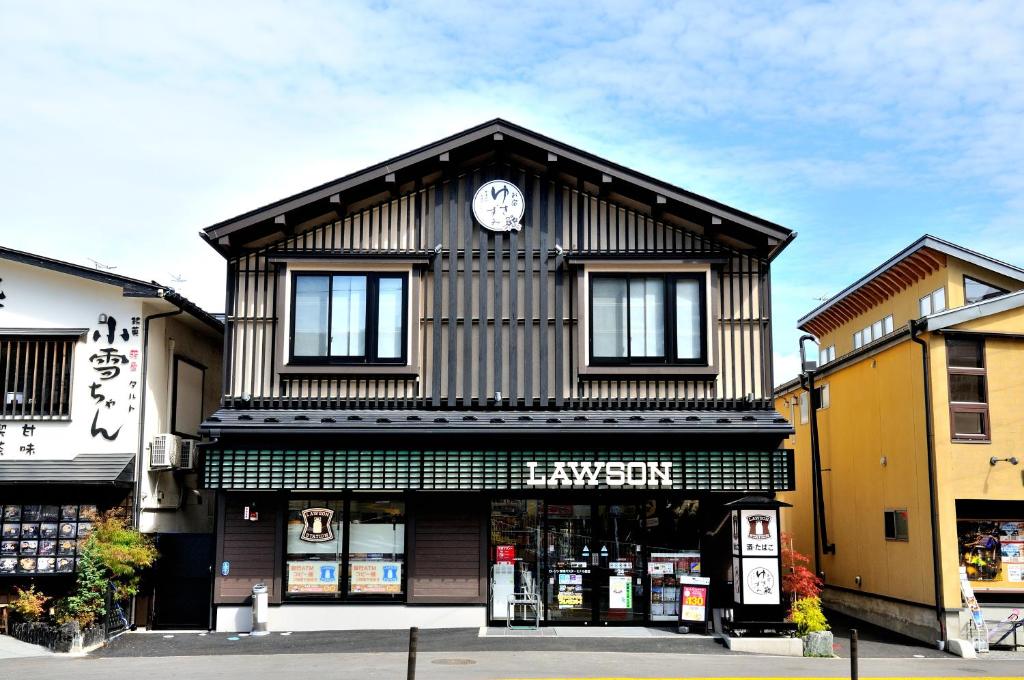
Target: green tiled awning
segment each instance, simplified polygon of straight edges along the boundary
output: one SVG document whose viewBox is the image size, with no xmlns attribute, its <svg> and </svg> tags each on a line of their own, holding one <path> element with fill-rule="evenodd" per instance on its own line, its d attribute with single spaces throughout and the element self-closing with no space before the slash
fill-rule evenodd
<svg viewBox="0 0 1024 680">
<path fill-rule="evenodd" d="M 614 488 L 670 489 L 684 491 L 762 492 L 785 491 L 794 489 L 793 451 L 789 450 L 753 451 L 675 451 L 635 452 L 349 450 L 214 449 L 206 450 L 203 476 L 206 489 L 248 490 L 429 490 L 452 491 L 487 490 L 538 490 L 571 487 L 560 480 L 550 483 L 532 484 L 528 462 L 536 463 L 533 480 L 550 478 L 556 462 L 594 463 L 599 462 L 659 464 L 669 464 L 668 484 L 652 476 L 643 484 L 631 484 Z M 590 489 L 612 489 L 603 478 Z M 644 466 L 633 466 L 638 478 Z"/>
</svg>

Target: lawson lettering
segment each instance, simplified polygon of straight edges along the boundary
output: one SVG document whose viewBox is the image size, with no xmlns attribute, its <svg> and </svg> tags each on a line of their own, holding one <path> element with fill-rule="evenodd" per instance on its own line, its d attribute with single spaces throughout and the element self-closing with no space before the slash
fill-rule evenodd
<svg viewBox="0 0 1024 680">
<path fill-rule="evenodd" d="M 644 487 L 653 486 L 672 486 L 672 462 L 605 462 L 601 461 L 573 462 L 553 462 L 550 472 L 542 468 L 542 463 L 534 461 L 525 461 L 528 474 L 526 485 L 531 486 L 579 486 L 583 487 L 605 485 L 613 487 L 634 486 Z"/>
</svg>

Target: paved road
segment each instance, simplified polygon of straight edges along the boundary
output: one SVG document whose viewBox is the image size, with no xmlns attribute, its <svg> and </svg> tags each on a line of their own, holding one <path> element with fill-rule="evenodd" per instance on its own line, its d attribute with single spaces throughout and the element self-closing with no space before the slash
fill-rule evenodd
<svg viewBox="0 0 1024 680">
<path fill-rule="evenodd" d="M 418 660 L 416 680 L 483 680 L 576 678 L 727 678 L 745 677 L 768 678 L 849 678 L 849 661 L 844 659 L 812 659 L 753 656 L 738 654 L 692 654 L 537 651 L 533 652 L 421 652 Z M 0 661 L 0 678 L 62 680 L 162 680 L 167 679 L 214 680 L 399 680 L 405 677 L 406 656 L 399 652 L 260 655 L 256 654 L 173 657 L 46 657 Z M 969 661 L 948 656 L 944 658 L 862 659 L 860 665 L 861 678 L 985 677 L 992 678 L 1021 678 L 1024 665 L 1020 657 Z"/>
</svg>

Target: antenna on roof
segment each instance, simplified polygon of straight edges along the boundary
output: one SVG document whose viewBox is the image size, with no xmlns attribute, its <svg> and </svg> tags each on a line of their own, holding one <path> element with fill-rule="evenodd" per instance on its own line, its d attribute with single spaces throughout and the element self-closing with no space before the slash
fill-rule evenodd
<svg viewBox="0 0 1024 680">
<path fill-rule="evenodd" d="M 829 295 L 825 295 L 823 296 L 812 298 L 815 300 L 820 302 L 824 302 L 832 298 L 830 297 L 833 297 Z"/>
<path fill-rule="evenodd" d="M 169 275 L 171 278 L 172 282 L 177 283 L 184 283 L 188 281 L 179 274 L 169 273 Z"/>
<path fill-rule="evenodd" d="M 114 265 L 107 265 L 100 262 L 96 260 L 91 258 L 87 258 L 94 264 L 94 268 L 99 269 L 106 270 L 110 270 L 118 268 Z"/>
</svg>

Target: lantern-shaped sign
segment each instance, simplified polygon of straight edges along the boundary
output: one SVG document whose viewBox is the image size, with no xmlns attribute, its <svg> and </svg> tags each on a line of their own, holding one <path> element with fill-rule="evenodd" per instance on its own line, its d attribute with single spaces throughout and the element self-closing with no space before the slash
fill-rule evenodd
<svg viewBox="0 0 1024 680">
<path fill-rule="evenodd" d="M 751 496 L 727 504 L 731 512 L 732 538 L 733 589 L 735 605 L 747 606 L 760 605 L 777 606 L 782 603 L 781 555 L 779 533 L 779 507 L 790 507 L 784 503 L 763 497 Z"/>
</svg>

